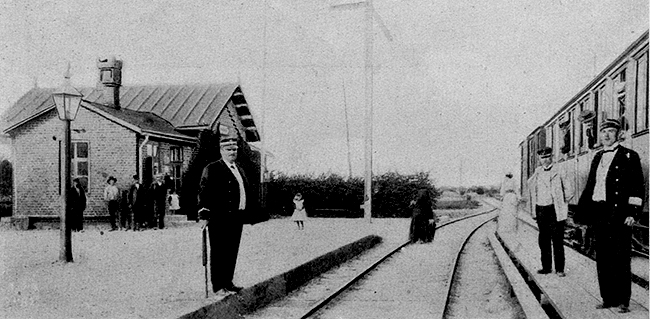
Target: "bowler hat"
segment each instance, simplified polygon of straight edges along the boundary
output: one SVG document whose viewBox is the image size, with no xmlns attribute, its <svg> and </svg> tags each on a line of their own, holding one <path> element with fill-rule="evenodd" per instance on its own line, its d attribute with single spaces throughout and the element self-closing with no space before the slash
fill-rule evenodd
<svg viewBox="0 0 650 319">
<path fill-rule="evenodd" d="M 552 148 L 548 147 L 544 147 L 537 151 L 537 153 L 538 155 L 543 158 L 550 157 L 552 154 Z"/>
</svg>

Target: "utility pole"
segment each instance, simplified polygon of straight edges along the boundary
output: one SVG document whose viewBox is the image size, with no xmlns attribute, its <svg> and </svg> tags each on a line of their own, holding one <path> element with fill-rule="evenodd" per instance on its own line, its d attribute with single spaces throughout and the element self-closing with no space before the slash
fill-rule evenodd
<svg viewBox="0 0 650 319">
<path fill-rule="evenodd" d="M 372 155 L 373 111 L 373 30 L 373 14 L 377 15 L 380 27 L 389 41 L 393 40 L 380 17 L 375 12 L 372 4 L 372 0 L 364 0 L 366 1 L 331 6 L 331 9 L 344 9 L 355 8 L 361 6 L 365 6 L 365 108 L 366 112 L 365 131 L 365 166 L 364 189 L 364 218 L 371 223 L 372 209 Z"/>
<path fill-rule="evenodd" d="M 350 145 L 350 141 L 349 122 L 347 108 L 347 102 L 345 84 L 344 78 L 342 81 L 343 83 L 343 89 L 344 111 L 345 115 L 346 133 L 347 150 L 348 168 L 348 179 L 349 181 L 352 177 L 351 153 Z"/>
<path fill-rule="evenodd" d="M 268 52 L 267 45 L 267 16 L 264 14 L 263 39 L 263 66 L 262 64 L 263 72 L 262 97 L 261 110 L 261 120 L 259 133 L 260 139 L 260 177 L 260 184 L 259 188 L 262 208 L 266 211 L 266 189 L 265 178 L 267 167 L 267 162 L 265 144 L 266 131 L 265 122 L 266 114 L 265 116 L 265 111 L 267 104 L 266 88 L 267 76 L 267 56 Z M 265 0 L 264 4 L 268 6 Z"/>
</svg>

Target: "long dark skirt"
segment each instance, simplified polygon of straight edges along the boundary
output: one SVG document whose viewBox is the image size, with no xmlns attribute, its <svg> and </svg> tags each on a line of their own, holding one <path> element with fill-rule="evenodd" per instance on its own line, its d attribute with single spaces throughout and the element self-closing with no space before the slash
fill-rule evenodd
<svg viewBox="0 0 650 319">
<path fill-rule="evenodd" d="M 419 241 L 426 242 L 430 242 L 433 240 L 435 232 L 435 223 L 430 223 L 429 219 L 418 217 L 413 217 L 411 221 L 409 234 L 409 238 L 410 242 L 415 242 Z"/>
</svg>

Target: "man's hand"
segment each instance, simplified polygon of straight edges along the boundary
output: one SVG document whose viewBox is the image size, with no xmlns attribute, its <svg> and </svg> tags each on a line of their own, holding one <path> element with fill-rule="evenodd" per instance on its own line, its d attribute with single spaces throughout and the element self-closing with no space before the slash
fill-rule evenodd
<svg viewBox="0 0 650 319">
<path fill-rule="evenodd" d="M 632 226 L 633 223 L 634 225 L 635 219 L 632 217 L 627 217 L 624 222 L 625 225 L 628 226 Z"/>
</svg>

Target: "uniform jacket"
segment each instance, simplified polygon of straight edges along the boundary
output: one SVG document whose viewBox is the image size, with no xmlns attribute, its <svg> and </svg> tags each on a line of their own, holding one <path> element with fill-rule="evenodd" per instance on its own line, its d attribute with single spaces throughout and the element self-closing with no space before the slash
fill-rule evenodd
<svg viewBox="0 0 650 319">
<path fill-rule="evenodd" d="M 71 204 L 71 208 L 76 212 L 82 212 L 86 209 L 86 205 L 87 203 L 85 194 L 84 190 L 80 188 L 79 191 L 76 187 L 71 187 L 70 189 L 69 200 Z"/>
<path fill-rule="evenodd" d="M 148 192 L 150 199 L 151 203 L 153 204 L 153 208 L 158 211 L 160 210 L 164 210 L 166 206 L 167 188 L 165 182 L 159 185 L 155 180 L 151 185 Z"/>
<path fill-rule="evenodd" d="M 634 217 L 642 207 L 642 199 L 645 195 L 644 180 L 642 169 L 639 156 L 636 152 L 622 146 L 619 146 L 607 173 L 605 182 L 606 192 L 606 202 L 613 205 L 614 208 L 609 217 L 618 220 L 622 223 L 626 217 Z M 585 188 L 579 200 L 579 209 L 581 222 L 594 222 L 592 208 L 593 202 L 592 198 L 596 180 L 597 169 L 603 154 L 602 149 L 594 156 Z"/>
<path fill-rule="evenodd" d="M 198 196 L 198 203 L 197 207 L 200 209 L 205 208 L 210 211 L 199 211 L 199 218 L 210 221 L 215 220 L 225 221 L 237 223 L 245 223 L 248 218 L 242 215 L 249 213 L 251 193 L 249 184 L 245 174 L 241 167 L 236 165 L 244 183 L 244 188 L 246 192 L 246 211 L 243 213 L 239 213 L 239 185 L 235 177 L 222 158 L 221 160 L 208 164 L 203 171 L 200 182 Z"/>
<path fill-rule="evenodd" d="M 572 182 L 561 173 L 557 165 L 553 165 L 550 171 L 551 173 L 551 189 L 556 217 L 557 221 L 561 221 L 566 219 L 568 215 L 568 204 L 574 195 Z M 537 204 L 537 178 L 543 167 L 539 166 L 535 171 L 527 183 L 528 184 L 530 209 L 531 214 L 535 215 L 535 207 Z"/>
<path fill-rule="evenodd" d="M 138 208 L 145 206 L 145 193 L 144 186 L 140 184 L 138 188 L 134 183 L 130 188 L 128 198 L 129 204 L 133 209 Z"/>
</svg>

